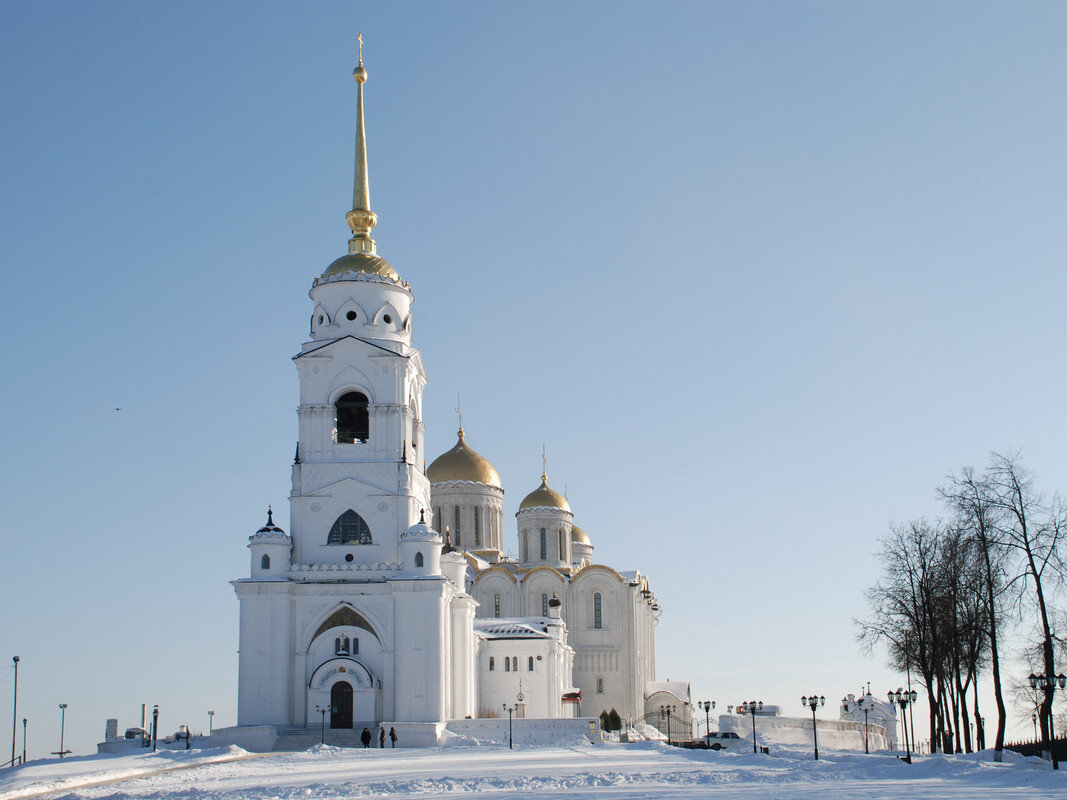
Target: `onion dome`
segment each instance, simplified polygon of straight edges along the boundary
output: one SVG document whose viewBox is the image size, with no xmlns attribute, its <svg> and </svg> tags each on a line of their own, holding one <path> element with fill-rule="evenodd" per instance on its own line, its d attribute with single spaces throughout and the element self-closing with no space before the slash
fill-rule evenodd
<svg viewBox="0 0 1067 800">
<path fill-rule="evenodd" d="M 519 506 L 519 510 L 548 507 L 571 512 L 569 504 L 565 497 L 548 487 L 547 482 L 547 475 L 543 472 L 541 478 L 541 485 L 523 499 Z"/>
<path fill-rule="evenodd" d="M 272 516 L 272 508 L 268 505 L 268 518 L 266 524 L 257 531 L 255 535 L 265 535 L 274 534 L 285 535 L 284 530 L 274 524 Z"/>
<path fill-rule="evenodd" d="M 503 490 L 501 480 L 495 467 L 485 458 L 466 445 L 464 432 L 461 427 L 458 432 L 458 441 L 454 447 L 434 460 L 427 470 L 426 475 L 432 484 L 448 482 L 471 482 L 485 484 Z"/>
<path fill-rule="evenodd" d="M 320 280 L 327 281 L 332 278 L 336 278 L 347 273 L 355 273 L 386 278 L 392 281 L 399 281 L 400 277 L 394 268 L 383 258 L 375 253 L 363 252 L 347 254 L 337 259 L 329 265 L 322 275 Z"/>
<path fill-rule="evenodd" d="M 571 529 L 571 534 L 572 542 L 591 546 L 591 542 L 587 534 L 582 529 L 577 526 L 572 524 Z"/>
</svg>

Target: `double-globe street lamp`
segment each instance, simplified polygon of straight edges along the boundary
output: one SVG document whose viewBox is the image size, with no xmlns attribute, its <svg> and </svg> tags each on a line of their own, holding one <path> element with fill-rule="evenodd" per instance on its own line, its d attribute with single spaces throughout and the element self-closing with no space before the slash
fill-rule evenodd
<svg viewBox="0 0 1067 800">
<path fill-rule="evenodd" d="M 817 725 L 815 713 L 817 708 L 825 705 L 825 696 L 810 696 L 812 697 L 802 696 L 801 701 L 802 705 L 808 706 L 811 710 L 813 721 L 814 755 L 814 759 L 818 761 Z"/>
<path fill-rule="evenodd" d="M 316 705 L 316 712 L 321 713 L 321 743 L 325 745 L 325 715 L 327 711 L 332 709 Z"/>
<path fill-rule="evenodd" d="M 1067 684 L 1067 677 L 1062 673 L 1055 676 L 1036 675 L 1032 672 L 1028 677 L 1031 688 L 1043 690 L 1045 701 L 1042 708 L 1046 705 L 1050 708 L 1047 720 L 1047 727 L 1043 725 L 1043 742 L 1042 749 L 1050 754 L 1053 769 L 1058 769 L 1059 765 L 1055 753 L 1055 738 L 1053 730 L 1052 697 L 1057 686 L 1062 690 Z"/>
<path fill-rule="evenodd" d="M 513 726 L 512 719 L 516 706 L 514 705 L 509 706 L 506 702 L 502 707 L 508 712 L 509 724 L 509 749 L 513 749 Z"/>
<path fill-rule="evenodd" d="M 702 707 L 706 715 L 706 733 L 705 737 L 706 741 L 706 745 L 710 748 L 710 710 L 716 707 L 715 701 L 709 701 L 705 700 L 697 703 L 698 707 Z"/>
<path fill-rule="evenodd" d="M 912 763 L 911 750 L 908 734 L 908 730 L 906 710 L 910 704 L 914 704 L 917 699 L 917 691 L 908 691 L 898 688 L 897 692 L 889 691 L 888 696 L 890 703 L 896 703 L 901 710 L 901 717 L 903 726 L 906 749 L 906 755 L 904 759 L 906 763 Z"/>
<path fill-rule="evenodd" d="M 754 754 L 758 752 L 756 741 L 756 729 L 755 716 L 757 712 L 762 710 L 764 704 L 762 700 L 757 701 L 750 701 L 744 702 L 738 706 L 739 710 L 744 714 L 751 714 L 752 718 L 753 742 L 753 750 Z"/>
</svg>

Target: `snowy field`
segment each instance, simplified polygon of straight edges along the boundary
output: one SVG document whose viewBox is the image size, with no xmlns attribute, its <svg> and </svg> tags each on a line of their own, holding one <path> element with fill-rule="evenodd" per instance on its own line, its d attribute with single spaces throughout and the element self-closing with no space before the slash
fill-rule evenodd
<svg viewBox="0 0 1067 800">
<path fill-rule="evenodd" d="M 955 798 L 1067 798 L 1067 770 L 1053 773 L 1045 762 L 1006 753 L 1007 763 L 993 764 L 988 756 L 923 757 L 910 766 L 891 756 L 826 751 L 816 763 L 805 748 L 780 747 L 770 756 L 742 752 L 686 751 L 656 743 L 526 747 L 512 751 L 500 746 L 450 747 L 416 750 L 353 750 L 319 746 L 303 753 L 248 754 L 238 748 L 122 756 L 92 756 L 43 761 L 0 772 L 0 800 L 43 796 L 119 800 L 127 798 L 170 798 L 274 800 L 314 798 L 426 798 L 477 795 L 476 800 L 511 797 L 527 791 L 547 800 L 566 798 L 739 798 L 753 800 L 787 799 L 948 800 Z"/>
</svg>

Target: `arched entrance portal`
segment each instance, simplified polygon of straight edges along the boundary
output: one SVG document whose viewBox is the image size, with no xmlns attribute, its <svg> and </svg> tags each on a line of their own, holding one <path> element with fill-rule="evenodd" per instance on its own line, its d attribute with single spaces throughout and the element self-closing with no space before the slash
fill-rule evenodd
<svg viewBox="0 0 1067 800">
<path fill-rule="evenodd" d="M 351 729 L 353 725 L 353 688 L 347 681 L 338 681 L 331 687 L 331 708 L 330 727 Z"/>
</svg>

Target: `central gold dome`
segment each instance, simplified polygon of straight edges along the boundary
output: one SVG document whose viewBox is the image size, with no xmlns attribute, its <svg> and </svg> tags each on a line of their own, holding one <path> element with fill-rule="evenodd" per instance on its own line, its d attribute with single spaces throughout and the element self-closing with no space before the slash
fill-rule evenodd
<svg viewBox="0 0 1067 800">
<path fill-rule="evenodd" d="M 451 481 L 476 482 L 486 484 L 502 490 L 501 480 L 494 466 L 485 458 L 471 449 L 465 442 L 464 432 L 462 428 L 458 431 L 458 441 L 454 447 L 434 460 L 427 470 L 427 477 L 431 483 L 441 483 Z"/>
<path fill-rule="evenodd" d="M 571 508 L 566 498 L 547 486 L 547 477 L 543 472 L 540 486 L 524 498 L 520 504 L 519 510 L 544 507 L 561 509 L 570 512 Z"/>
</svg>

